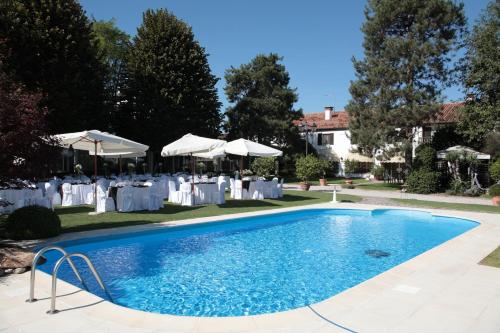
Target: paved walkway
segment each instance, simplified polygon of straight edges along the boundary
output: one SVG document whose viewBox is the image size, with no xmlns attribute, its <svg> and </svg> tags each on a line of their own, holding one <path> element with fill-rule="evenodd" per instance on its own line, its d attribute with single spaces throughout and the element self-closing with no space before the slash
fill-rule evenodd
<svg viewBox="0 0 500 333">
<path fill-rule="evenodd" d="M 402 193 L 398 191 L 371 190 L 354 188 L 356 189 L 344 189 L 340 189 L 341 193 L 366 197 L 386 198 L 409 199 L 415 199 L 425 201 L 437 201 L 451 203 L 476 204 L 491 205 L 491 200 L 487 198 L 475 197 L 454 196 L 443 194 L 430 194 L 426 195 L 424 194 Z M 315 191 L 333 191 L 334 185 L 330 185 L 326 186 L 311 186 L 310 190 Z M 292 190 L 295 189 L 299 189 L 299 184 L 284 184 L 284 188 Z M 337 189 L 339 189 L 341 185 L 337 185 Z"/>
</svg>

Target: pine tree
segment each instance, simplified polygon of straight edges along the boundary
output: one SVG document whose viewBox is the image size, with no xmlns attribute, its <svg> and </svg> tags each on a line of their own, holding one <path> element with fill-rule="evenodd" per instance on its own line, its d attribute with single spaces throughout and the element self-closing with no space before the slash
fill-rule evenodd
<svg viewBox="0 0 500 333">
<path fill-rule="evenodd" d="M 450 64 L 452 53 L 460 47 L 465 28 L 465 20 L 463 12 L 463 5 L 450 0 L 369 0 L 365 10 L 366 20 L 361 29 L 364 34 L 364 59 L 360 60 L 353 58 L 356 80 L 351 82 L 350 91 L 352 98 L 347 107 L 350 118 L 349 127 L 353 141 L 369 152 L 378 147 L 382 147 L 388 142 L 410 142 L 413 136 L 412 128 L 420 124 L 438 111 L 443 97 L 441 93 L 443 88 L 452 82 L 454 69 Z"/>
<path fill-rule="evenodd" d="M 191 27 L 166 10 L 161 9 L 156 11 L 148 10 L 143 15 L 143 23 L 138 29 L 127 61 L 127 86 L 124 92 L 124 100 L 116 126 L 120 129 L 120 133 L 127 133 L 132 138 L 149 145 L 152 151 L 159 152 L 163 146 L 189 132 L 202 136 L 215 137 L 219 134 L 221 120 L 220 105 L 215 86 L 218 80 L 211 72 L 205 51 L 195 39 Z"/>
<path fill-rule="evenodd" d="M 49 128 L 52 133 L 75 131 L 96 128 L 105 129 L 107 125 L 102 123 L 103 77 L 102 67 L 97 57 L 96 49 L 91 41 L 91 28 L 90 23 L 80 5 L 75 0 L 5 0 L 0 2 L 0 36 L 5 39 L 4 51 L 6 51 L 6 69 L 15 80 L 25 85 L 27 89 L 40 91 L 43 95 L 40 105 L 47 107 Z"/>
<path fill-rule="evenodd" d="M 290 142 L 295 142 L 298 136 L 295 126 L 291 125 L 293 120 L 299 119 L 302 115 L 302 110 L 297 110 L 292 106 L 299 100 L 296 91 L 289 87 L 290 77 L 284 66 L 280 62 L 284 58 L 272 53 L 268 55 L 258 55 L 247 64 L 243 64 L 238 68 L 232 67 L 226 71 L 225 79 L 227 83 L 225 90 L 228 100 L 233 105 L 228 108 L 226 113 L 227 119 L 226 128 L 229 139 L 245 138 L 267 144 L 273 143 L 285 148 Z"/>
<path fill-rule="evenodd" d="M 493 135 L 491 131 L 500 132 L 500 111 L 498 103 L 500 84 L 500 1 L 492 1 L 474 28 L 467 41 L 467 52 L 465 60 L 463 83 L 469 96 L 464 107 L 459 124 L 459 131 L 467 137 L 473 143 L 480 149 L 487 135 Z"/>
</svg>

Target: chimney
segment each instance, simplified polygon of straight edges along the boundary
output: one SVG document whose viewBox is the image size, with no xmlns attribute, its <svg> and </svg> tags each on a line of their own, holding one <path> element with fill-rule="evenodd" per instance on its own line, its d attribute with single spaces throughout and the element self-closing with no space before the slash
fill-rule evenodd
<svg viewBox="0 0 500 333">
<path fill-rule="evenodd" d="M 334 110 L 333 106 L 327 106 L 324 108 L 325 120 L 330 120 L 333 112 L 334 112 Z"/>
</svg>

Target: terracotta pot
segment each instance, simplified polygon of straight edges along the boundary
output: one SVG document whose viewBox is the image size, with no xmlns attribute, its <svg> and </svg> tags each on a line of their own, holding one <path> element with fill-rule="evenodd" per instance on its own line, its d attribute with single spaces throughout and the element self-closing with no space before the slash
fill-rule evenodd
<svg viewBox="0 0 500 333">
<path fill-rule="evenodd" d="M 327 180 L 324 178 L 320 178 L 319 181 L 320 185 L 323 186 L 327 186 Z"/>
<path fill-rule="evenodd" d="M 300 189 L 305 191 L 309 191 L 310 185 L 311 184 L 307 183 L 302 182 L 301 184 L 300 182 Z"/>
<path fill-rule="evenodd" d="M 353 184 L 353 181 L 351 179 L 347 179 L 343 182 L 345 182 L 345 184 Z"/>
<path fill-rule="evenodd" d="M 492 204 L 495 206 L 500 206 L 500 196 L 496 196 L 492 198 Z"/>
</svg>

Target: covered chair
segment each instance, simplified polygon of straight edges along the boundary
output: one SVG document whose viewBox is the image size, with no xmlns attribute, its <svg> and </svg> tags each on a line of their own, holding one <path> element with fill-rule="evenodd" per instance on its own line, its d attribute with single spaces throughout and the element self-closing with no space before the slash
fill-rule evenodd
<svg viewBox="0 0 500 333">
<path fill-rule="evenodd" d="M 191 185 L 190 183 L 183 183 L 181 184 L 180 185 L 180 201 L 181 205 L 186 206 L 191 206 L 193 205 L 194 197 L 192 196 Z"/>
<path fill-rule="evenodd" d="M 125 186 L 118 191 L 117 196 L 117 210 L 121 212 L 129 212 L 134 210 L 134 204 L 133 200 L 134 188 L 130 186 Z"/>
<path fill-rule="evenodd" d="M 176 190 L 176 185 L 175 181 L 171 180 L 169 180 L 168 183 L 168 201 L 172 203 L 175 203 L 180 204 L 181 202 L 180 196 L 180 192 Z"/>
<path fill-rule="evenodd" d="M 110 197 L 107 196 L 107 191 L 104 185 L 102 183 L 97 185 L 97 201 L 96 203 L 97 207 L 97 211 L 98 213 L 102 213 L 111 211 L 115 211 L 115 207 L 114 200 Z"/>
<path fill-rule="evenodd" d="M 224 204 L 225 202 L 225 193 L 226 185 L 227 185 L 225 181 L 223 181 L 218 184 L 218 189 L 217 193 L 214 193 L 216 200 L 216 204 Z"/>
<path fill-rule="evenodd" d="M 62 194 L 63 192 L 62 201 L 62 206 L 72 206 L 73 204 L 73 200 L 72 187 L 70 183 L 63 183 L 62 186 Z"/>
</svg>

